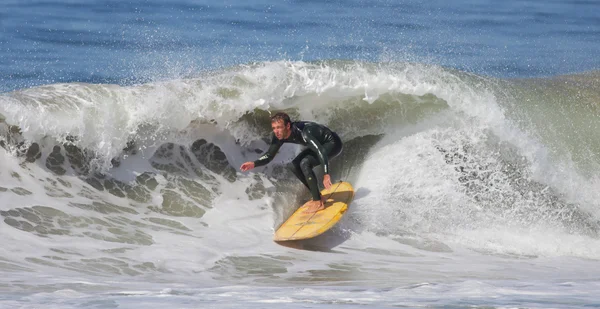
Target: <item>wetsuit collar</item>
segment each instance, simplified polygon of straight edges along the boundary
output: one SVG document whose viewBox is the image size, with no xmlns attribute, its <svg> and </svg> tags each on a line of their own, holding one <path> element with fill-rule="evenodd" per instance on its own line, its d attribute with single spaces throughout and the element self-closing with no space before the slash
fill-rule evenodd
<svg viewBox="0 0 600 309">
<path fill-rule="evenodd" d="M 293 123 L 290 123 L 290 125 L 287 136 L 284 136 L 283 139 L 286 140 L 290 138 L 292 134 L 293 127 Z"/>
</svg>

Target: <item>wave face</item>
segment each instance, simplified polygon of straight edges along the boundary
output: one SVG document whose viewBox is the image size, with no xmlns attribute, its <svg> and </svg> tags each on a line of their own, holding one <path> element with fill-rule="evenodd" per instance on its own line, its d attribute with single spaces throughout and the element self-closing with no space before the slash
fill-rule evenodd
<svg viewBox="0 0 600 309">
<path fill-rule="evenodd" d="M 338 241 L 313 244 L 331 251 L 348 239 L 343 250 L 376 253 L 359 259 L 363 266 L 391 253 L 385 250 L 387 241 L 430 252 L 451 252 L 461 247 L 492 255 L 600 258 L 598 198 L 598 118 L 599 81 L 598 72 L 544 79 L 506 80 L 486 78 L 437 66 L 414 63 L 370 63 L 340 60 L 316 62 L 265 62 L 233 67 L 194 78 L 130 86 L 73 83 L 48 85 L 7 93 L 1 96 L 0 211 L 3 221 L 0 269 L 7 272 L 65 272 L 98 276 L 117 275 L 162 278 L 192 273 L 201 280 L 231 280 L 238 282 L 259 276 L 263 281 L 309 280 L 298 271 L 289 270 L 307 261 L 291 252 L 287 257 L 257 253 L 272 246 L 272 232 L 309 194 L 287 169 L 287 164 L 301 149 L 286 144 L 271 164 L 246 174 L 238 171 L 240 163 L 257 158 L 266 148 L 270 131 L 269 114 L 275 111 L 286 111 L 295 119 L 321 122 L 337 132 L 344 142 L 344 153 L 332 161 L 333 179 L 352 181 L 358 193 L 349 212 L 331 234 Z M 374 237 L 379 240 L 364 249 L 358 244 Z M 313 280 L 329 280 L 311 272 Z"/>
</svg>

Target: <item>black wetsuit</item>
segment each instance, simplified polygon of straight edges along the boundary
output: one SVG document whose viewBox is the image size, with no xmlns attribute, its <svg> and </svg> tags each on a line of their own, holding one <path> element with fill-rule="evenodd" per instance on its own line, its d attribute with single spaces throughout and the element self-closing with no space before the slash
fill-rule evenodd
<svg viewBox="0 0 600 309">
<path fill-rule="evenodd" d="M 279 140 L 273 132 L 270 148 L 258 160 L 254 161 L 256 167 L 268 164 L 274 158 L 281 146 L 285 143 L 293 143 L 308 146 L 292 161 L 293 165 L 292 171 L 309 190 L 314 200 L 320 200 L 320 193 L 316 177 L 313 171 L 313 167 L 323 164 L 324 174 L 329 174 L 329 160 L 339 154 L 342 150 L 342 142 L 338 135 L 325 126 L 312 122 L 299 121 L 301 122 L 292 122 L 290 127 L 291 131 L 290 138 Z"/>
</svg>

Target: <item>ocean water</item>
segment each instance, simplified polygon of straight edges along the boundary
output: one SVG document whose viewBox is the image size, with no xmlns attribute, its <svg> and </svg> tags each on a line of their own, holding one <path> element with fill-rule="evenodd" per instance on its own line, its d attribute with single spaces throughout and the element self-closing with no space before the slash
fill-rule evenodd
<svg viewBox="0 0 600 309">
<path fill-rule="evenodd" d="M 576 308 L 600 306 L 600 59 L 600 1 L 274 1 L 213 3 L 200 1 L 80 1 L 4 0 L 0 6 L 0 176 L 0 308 L 310 308 Z M 269 114 L 286 110 L 295 119 L 321 122 L 338 132 L 344 142 L 344 152 L 332 161 L 332 177 L 353 183 L 357 194 L 345 216 L 333 229 L 316 238 L 283 246 L 272 241 L 273 231 L 310 195 L 288 170 L 288 163 L 302 149 L 286 144 L 271 164 L 242 174 L 240 164 L 257 158 L 268 146 Z"/>
</svg>

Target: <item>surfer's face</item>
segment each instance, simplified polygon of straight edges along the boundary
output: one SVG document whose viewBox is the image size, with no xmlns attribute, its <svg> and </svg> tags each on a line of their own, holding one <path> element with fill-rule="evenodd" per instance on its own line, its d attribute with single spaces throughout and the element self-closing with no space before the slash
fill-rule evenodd
<svg viewBox="0 0 600 309">
<path fill-rule="evenodd" d="M 276 121 L 272 122 L 272 129 L 276 137 L 280 140 L 288 137 L 289 136 L 290 128 L 290 124 L 285 125 L 283 120 L 278 120 L 280 121 Z"/>
</svg>

